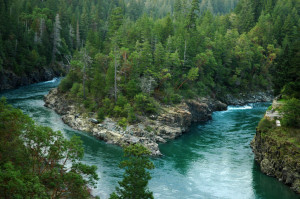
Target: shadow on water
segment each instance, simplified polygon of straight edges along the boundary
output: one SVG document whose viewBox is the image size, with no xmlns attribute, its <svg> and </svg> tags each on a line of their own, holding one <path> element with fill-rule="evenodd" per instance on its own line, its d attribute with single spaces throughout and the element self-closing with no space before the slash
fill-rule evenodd
<svg viewBox="0 0 300 199">
<path fill-rule="evenodd" d="M 300 196 L 295 193 L 291 191 L 289 187 L 278 182 L 276 178 L 268 176 L 260 172 L 260 168 L 259 164 L 255 161 L 253 159 L 253 172 L 252 170 L 253 178 L 253 190 L 255 190 L 256 199 L 257 198 L 262 199 L 266 198 L 275 199 L 285 199 L 296 198 L 300 199 Z"/>
</svg>

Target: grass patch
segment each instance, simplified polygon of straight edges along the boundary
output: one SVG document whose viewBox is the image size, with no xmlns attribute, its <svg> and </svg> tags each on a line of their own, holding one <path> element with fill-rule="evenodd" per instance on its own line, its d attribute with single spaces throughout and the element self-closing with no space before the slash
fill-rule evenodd
<svg viewBox="0 0 300 199">
<path fill-rule="evenodd" d="M 271 128 L 272 130 L 275 126 L 275 121 L 271 121 L 265 118 L 264 118 L 259 122 L 258 127 L 258 129 L 263 133 L 268 133 Z"/>
</svg>

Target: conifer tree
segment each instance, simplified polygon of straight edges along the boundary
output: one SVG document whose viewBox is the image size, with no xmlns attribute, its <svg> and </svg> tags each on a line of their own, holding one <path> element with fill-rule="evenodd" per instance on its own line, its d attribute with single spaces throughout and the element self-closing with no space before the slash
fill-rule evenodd
<svg viewBox="0 0 300 199">
<path fill-rule="evenodd" d="M 150 152 L 144 147 L 140 144 L 136 144 L 134 145 L 130 145 L 124 149 L 125 156 L 127 159 L 121 162 L 120 167 L 125 168 L 125 172 L 123 175 L 123 180 L 119 182 L 120 187 L 117 187 L 115 192 L 111 194 L 110 199 L 124 198 L 129 199 L 153 199 L 153 193 L 148 190 L 147 186 L 148 182 L 151 178 L 150 174 L 147 170 L 155 168 L 153 164 L 149 159 Z"/>
</svg>

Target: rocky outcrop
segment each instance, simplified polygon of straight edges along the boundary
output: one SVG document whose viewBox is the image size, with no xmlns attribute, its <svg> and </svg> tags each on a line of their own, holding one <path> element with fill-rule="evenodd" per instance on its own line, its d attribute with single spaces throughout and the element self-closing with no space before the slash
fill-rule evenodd
<svg viewBox="0 0 300 199">
<path fill-rule="evenodd" d="M 278 141 L 277 139 L 270 136 L 265 136 L 258 130 L 254 139 L 251 143 L 251 146 L 255 155 L 255 159 L 259 164 L 262 172 L 266 174 L 277 178 L 284 183 L 290 186 L 295 191 L 300 194 L 300 153 L 298 148 L 292 144 L 287 141 L 283 143 Z"/>
<path fill-rule="evenodd" d="M 237 95 L 235 95 L 227 94 L 222 101 L 227 104 L 234 105 L 244 105 L 249 103 L 264 102 L 272 101 L 274 97 L 273 91 L 269 90 L 271 91 L 260 91 L 256 92 L 240 93 Z"/>
<path fill-rule="evenodd" d="M 46 81 L 53 79 L 55 77 L 61 76 L 62 71 L 58 68 L 60 67 L 57 67 L 53 68 L 41 68 L 38 70 L 31 71 L 30 74 L 17 75 L 11 71 L 5 70 L 3 70 L 0 74 L 0 91 L 3 90 L 12 89 L 17 88 L 21 86 L 24 86 L 39 82 Z"/>
<path fill-rule="evenodd" d="M 86 114 L 82 113 L 76 108 L 77 106 L 63 94 L 59 93 L 57 89 L 52 89 L 46 97 L 45 95 L 45 106 L 54 109 L 58 114 L 62 115 L 62 120 L 71 127 L 78 130 L 89 132 L 96 137 L 109 143 L 116 144 L 121 146 L 133 143 L 141 143 L 151 151 L 153 155 L 161 155 L 158 146 L 159 143 L 163 143 L 170 139 L 174 139 L 179 136 L 188 131 L 193 122 L 197 122 L 210 120 L 213 112 L 216 111 L 226 110 L 227 105 L 219 101 L 210 99 L 202 98 L 186 101 L 174 106 L 163 106 L 159 115 L 147 117 L 143 116 L 139 116 L 139 123 L 128 126 L 124 129 L 117 124 L 117 122 L 110 118 L 106 118 L 103 122 L 99 123 L 95 120 L 96 116 L 94 113 Z"/>
<path fill-rule="evenodd" d="M 270 116 L 270 114 L 266 114 L 264 118 L 268 123 L 272 125 L 267 131 L 265 127 L 258 127 L 254 138 L 251 143 L 251 147 L 255 155 L 255 159 L 259 164 L 262 172 L 270 176 L 275 177 L 284 183 L 290 186 L 295 191 L 300 194 L 300 151 L 299 144 L 293 136 L 289 135 L 288 128 L 283 129 L 280 125 L 275 125 L 275 119 Z M 275 114 L 276 110 L 270 110 L 269 112 L 273 111 Z M 276 118 L 281 117 L 279 114 Z"/>
</svg>

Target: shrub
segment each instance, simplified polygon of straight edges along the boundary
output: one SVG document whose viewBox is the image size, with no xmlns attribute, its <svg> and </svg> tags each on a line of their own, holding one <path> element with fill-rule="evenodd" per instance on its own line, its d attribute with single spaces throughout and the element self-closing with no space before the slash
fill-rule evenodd
<svg viewBox="0 0 300 199">
<path fill-rule="evenodd" d="M 258 128 L 261 132 L 266 133 L 271 129 L 274 127 L 274 123 L 271 121 L 265 118 L 264 118 L 259 122 L 258 127 Z"/>
<path fill-rule="evenodd" d="M 92 101 L 86 100 L 83 102 L 85 108 L 88 109 L 90 108 L 92 103 L 90 102 Z"/>
<path fill-rule="evenodd" d="M 157 113 L 158 111 L 158 106 L 159 106 L 157 102 L 152 98 L 141 93 L 135 96 L 135 108 L 139 111 L 150 114 Z"/>
<path fill-rule="evenodd" d="M 123 117 L 123 118 L 118 121 L 118 125 L 122 127 L 124 128 L 122 129 L 125 129 L 127 125 L 127 119 Z"/>
<path fill-rule="evenodd" d="M 300 127 L 300 100 L 295 98 L 293 98 L 291 99 L 286 101 L 286 102 L 283 106 L 281 110 L 282 111 L 284 115 L 283 114 L 282 122 L 283 126 L 290 127 Z"/>
<path fill-rule="evenodd" d="M 171 99 L 172 103 L 177 104 L 181 102 L 182 98 L 179 94 L 173 94 L 172 96 L 171 94 Z"/>
<path fill-rule="evenodd" d="M 78 90 L 77 97 L 79 98 L 83 98 L 84 94 L 83 96 L 83 87 L 81 83 L 80 86 Z"/>
<path fill-rule="evenodd" d="M 125 109 L 127 113 L 127 119 L 129 123 L 133 123 L 136 122 L 137 119 L 133 108 L 130 104 L 126 104 L 125 107 Z"/>
<path fill-rule="evenodd" d="M 113 104 L 109 98 L 106 98 L 102 101 L 104 113 L 107 115 L 111 115 L 110 114 L 112 111 L 114 106 Z"/>
<path fill-rule="evenodd" d="M 99 109 L 97 113 L 97 117 L 100 122 L 101 122 L 105 119 L 105 115 L 104 108 L 103 107 Z"/>
<path fill-rule="evenodd" d="M 117 100 L 116 104 L 121 107 L 124 107 L 128 102 L 126 98 L 127 97 L 122 96 L 124 95 L 119 95 Z"/>
<path fill-rule="evenodd" d="M 71 92 L 75 97 L 79 91 L 80 87 L 80 84 L 76 82 L 75 82 L 72 87 L 71 90 Z"/>
<path fill-rule="evenodd" d="M 269 106 L 267 110 L 270 111 L 268 110 L 272 110 L 272 106 L 273 105 Z"/>
<path fill-rule="evenodd" d="M 119 117 L 124 116 L 124 112 L 122 108 L 118 106 L 115 106 L 113 110 L 113 113 L 115 117 Z"/>
<path fill-rule="evenodd" d="M 69 91 L 70 89 L 71 87 L 72 89 L 73 84 L 72 80 L 68 77 L 70 76 L 68 76 L 63 79 L 62 80 L 60 83 L 59 87 L 58 87 L 60 91 L 65 92 Z"/>
</svg>

